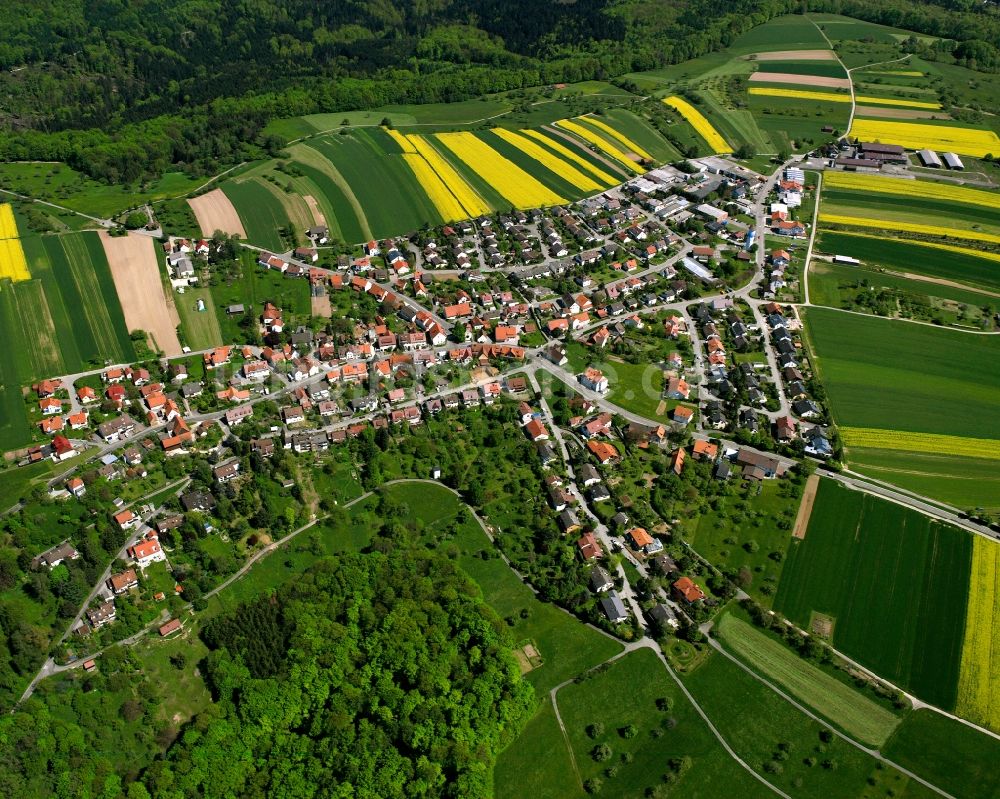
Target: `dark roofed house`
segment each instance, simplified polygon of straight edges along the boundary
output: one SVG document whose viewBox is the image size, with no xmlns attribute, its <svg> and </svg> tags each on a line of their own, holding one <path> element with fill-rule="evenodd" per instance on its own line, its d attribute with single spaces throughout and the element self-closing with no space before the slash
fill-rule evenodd
<svg viewBox="0 0 1000 799">
<path fill-rule="evenodd" d="M 182 495 L 180 499 L 182 506 L 186 512 L 197 511 L 206 512 L 210 511 L 216 507 L 216 501 L 210 493 L 200 490 L 192 490 Z"/>
<path fill-rule="evenodd" d="M 623 602 L 616 591 L 612 591 L 606 596 L 602 597 L 600 601 L 603 612 L 612 623 L 621 623 L 628 619 L 628 613 Z"/>
<path fill-rule="evenodd" d="M 613 579 L 606 569 L 600 566 L 595 566 L 590 576 L 590 584 L 591 590 L 595 593 L 600 593 L 612 589 L 614 585 Z"/>
<path fill-rule="evenodd" d="M 74 560 L 80 557 L 79 553 L 67 540 L 44 552 L 36 557 L 31 564 L 35 567 L 44 566 L 51 569 L 67 560 Z"/>
</svg>

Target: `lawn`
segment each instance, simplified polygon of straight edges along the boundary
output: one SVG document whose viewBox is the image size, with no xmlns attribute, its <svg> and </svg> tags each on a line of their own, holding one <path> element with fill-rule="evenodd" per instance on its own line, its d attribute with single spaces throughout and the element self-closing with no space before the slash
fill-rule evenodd
<svg viewBox="0 0 1000 799">
<path fill-rule="evenodd" d="M 241 277 L 235 279 L 223 278 L 210 288 L 215 302 L 215 310 L 224 342 L 238 343 L 246 341 L 246 334 L 239 324 L 243 317 L 226 314 L 227 307 L 233 304 L 244 304 L 248 312 L 257 320 L 265 301 L 270 301 L 283 310 L 283 318 L 287 326 L 292 330 L 296 324 L 304 324 L 311 315 L 311 301 L 308 281 L 286 277 L 275 271 L 265 269 L 256 264 L 256 254 L 244 251 L 241 255 Z"/>
<path fill-rule="evenodd" d="M 975 256 L 922 245 L 918 242 L 835 232 L 823 232 L 819 236 L 816 246 L 817 252 L 855 257 L 861 260 L 868 266 L 878 266 L 895 271 L 945 279 L 1000 292 L 1000 272 L 995 261 Z"/>
<path fill-rule="evenodd" d="M 900 795 L 910 780 L 896 770 L 888 769 L 879 770 L 875 759 L 835 735 L 828 742 L 820 738 L 825 726 L 811 719 L 764 685 L 718 653 L 714 653 L 706 662 L 685 679 L 688 688 L 735 751 L 756 770 L 779 788 L 796 797 L 877 797 Z M 931 796 L 928 791 L 905 794 L 911 796 Z"/>
<path fill-rule="evenodd" d="M 583 780 L 599 778 L 604 786 L 601 796 L 641 797 L 647 789 L 661 784 L 672 759 L 688 759 L 691 765 L 675 784 L 674 794 L 688 797 L 749 796 L 773 795 L 729 758 L 665 670 L 663 665 L 652 651 L 643 649 L 629 654 L 583 680 L 564 687 L 557 695 L 558 706 Z M 611 759 L 597 763 L 590 753 L 602 743 L 611 749 Z M 520 785 L 514 793 L 498 793 L 498 797 L 533 796 L 535 785 Z M 547 749 L 557 746 L 559 742 L 551 728 L 549 740 L 536 742 Z M 596 722 L 603 724 L 603 730 L 593 736 L 588 734 L 588 726 Z M 581 797 L 579 789 L 554 795 Z M 633 738 L 626 737 L 630 724 L 637 730 Z M 613 776 L 608 776 L 608 768 L 614 768 Z M 623 692 L 627 693 L 628 701 L 622 701 Z"/>
<path fill-rule="evenodd" d="M 859 742 L 876 747 L 881 746 L 898 726 L 900 719 L 886 708 L 874 702 L 795 653 L 773 638 L 748 623 L 728 613 L 722 616 L 716 628 L 725 647 L 753 669 L 756 673 L 791 693 L 794 697 Z"/>
<path fill-rule="evenodd" d="M 51 461 L 42 461 L 22 467 L 10 467 L 0 471 L 0 511 L 5 511 L 20 500 L 28 491 L 36 479 L 47 478 L 51 475 Z M 1 433 L 4 428 L 0 428 Z"/>
<path fill-rule="evenodd" d="M 182 294 L 174 294 L 174 302 L 181 320 L 181 331 L 185 344 L 195 351 L 223 344 L 222 334 L 217 314 L 217 308 L 213 298 L 211 289 L 207 286 L 190 287 Z M 204 305 L 204 310 L 199 311 L 197 306 L 200 299 Z"/>
<path fill-rule="evenodd" d="M 871 670 L 929 702 L 948 710 L 955 706 L 973 544 L 969 534 L 892 503 L 841 487 L 832 481 L 822 479 L 805 538 L 792 542 L 773 607 L 804 629 L 808 629 L 813 612 L 827 614 L 834 622 L 832 638 L 835 647 Z"/>
<path fill-rule="evenodd" d="M 1000 361 L 1000 340 L 990 337 L 884 319 L 854 315 L 814 307 L 806 312 L 806 332 L 814 352 L 816 369 L 828 393 L 834 417 L 839 424 L 852 427 L 890 429 L 985 438 L 1000 438 L 1000 371 L 981 367 Z"/>
<path fill-rule="evenodd" d="M 291 225 L 283 207 L 270 190 L 255 178 L 237 181 L 232 180 L 222 183 L 221 187 L 236 209 L 247 235 L 249 242 L 274 251 L 281 252 L 290 248 L 279 231 Z"/>
<path fill-rule="evenodd" d="M 1000 757 L 1000 741 L 976 731 L 970 727 L 929 710 L 921 709 L 911 713 L 882 750 L 886 756 L 960 799 L 983 799 L 1000 795 L 1000 771 L 995 767 Z"/>
<path fill-rule="evenodd" d="M 702 515 L 688 538 L 688 544 L 707 560 L 724 571 L 738 571 L 744 567 L 750 570 L 753 582 L 745 588 L 757 601 L 769 606 L 781 574 L 783 559 L 790 542 L 790 529 L 795 519 L 800 499 L 799 492 L 793 490 L 790 481 L 771 480 L 760 484 L 760 494 L 756 484 L 740 490 L 739 496 L 727 496 L 719 501 L 718 507 Z M 781 519 L 788 523 L 783 529 L 777 524 Z"/>
</svg>

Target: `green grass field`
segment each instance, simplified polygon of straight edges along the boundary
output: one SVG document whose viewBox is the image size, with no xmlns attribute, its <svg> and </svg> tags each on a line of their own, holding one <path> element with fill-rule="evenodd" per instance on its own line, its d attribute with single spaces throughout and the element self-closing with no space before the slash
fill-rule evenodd
<svg viewBox="0 0 1000 799">
<path fill-rule="evenodd" d="M 257 180 L 252 178 L 238 181 L 232 180 L 221 183 L 221 188 L 233 204 L 243 224 L 249 242 L 276 251 L 283 251 L 288 248 L 278 230 L 289 227 L 290 222 L 281 204 L 268 189 Z"/>
<path fill-rule="evenodd" d="M 174 294 L 174 302 L 181 320 L 181 330 L 184 336 L 185 344 L 195 350 L 203 349 L 224 343 L 211 288 L 205 287 L 190 287 L 182 294 Z M 205 309 L 201 311 L 197 310 L 197 304 L 199 300 L 203 301 Z"/>
<path fill-rule="evenodd" d="M 774 560 L 774 552 L 784 556 L 790 541 L 789 529 L 780 530 L 776 523 L 783 518 L 794 523 L 800 499 L 798 495 L 790 496 L 788 481 L 766 481 L 761 486 L 761 492 L 758 496 L 756 486 L 747 491 L 746 497 L 752 497 L 753 509 L 745 512 L 737 509 L 743 498 L 727 498 L 724 505 L 701 516 L 694 530 L 688 537 L 688 542 L 702 556 L 720 569 L 738 571 L 742 566 L 750 569 L 753 582 L 744 589 L 759 602 L 769 607 L 782 570 L 783 560 Z M 750 545 L 751 541 L 759 546 L 755 549 Z"/>
<path fill-rule="evenodd" d="M 773 638 L 746 622 L 730 614 L 724 614 L 717 625 L 719 636 L 727 648 L 760 675 L 789 692 L 797 699 L 859 742 L 877 747 L 882 745 L 897 727 L 901 720 L 886 708 L 874 702 L 796 654 Z"/>
<path fill-rule="evenodd" d="M 828 45 L 817 28 L 808 17 L 800 15 L 787 15 L 770 20 L 766 24 L 755 27 L 738 38 L 733 44 L 734 49 L 747 52 L 801 49 L 826 49 Z"/>
<path fill-rule="evenodd" d="M 844 488 L 830 480 L 822 480 L 805 538 L 792 543 L 773 607 L 806 630 L 814 611 L 834 618 L 833 645 L 871 670 L 945 710 L 954 707 L 971 561 L 971 538 L 968 533 L 933 521 L 915 511 Z"/>
<path fill-rule="evenodd" d="M 944 199 L 877 194 L 867 191 L 823 187 L 823 211 L 836 214 L 848 214 L 867 211 L 874 218 L 926 224 L 930 218 L 935 225 L 964 229 L 973 228 L 983 232 L 1000 233 L 1000 208 L 990 208 L 979 205 L 971 205 Z"/>
<path fill-rule="evenodd" d="M 838 737 L 824 743 L 820 736 L 825 726 L 811 719 L 764 685 L 718 653 L 713 653 L 709 660 L 684 679 L 687 686 L 728 742 L 743 759 L 777 787 L 794 797 L 881 797 L 897 795 L 928 797 L 934 795 L 924 789 L 911 792 L 911 781 L 895 769 L 878 769 L 874 758 Z"/>
<path fill-rule="evenodd" d="M 370 240 L 372 234 L 366 217 L 359 201 L 342 175 L 328 158 L 314 146 L 305 144 L 295 144 L 290 149 L 290 153 L 294 156 L 295 164 L 306 176 L 318 190 L 318 195 L 313 194 L 323 211 L 330 229 L 344 241 L 352 243 Z"/>
<path fill-rule="evenodd" d="M 855 315 L 813 307 L 806 312 L 806 333 L 811 343 L 817 370 L 827 391 L 835 420 L 845 426 L 893 429 L 984 438 L 1000 438 L 1000 372 L 982 367 L 1000 359 L 1000 341 L 994 338 L 909 323 Z"/>
<path fill-rule="evenodd" d="M 946 791 L 959 799 L 983 799 L 1000 795 L 1000 772 L 994 767 L 1000 757 L 1000 741 L 932 711 L 921 709 L 910 714 L 883 749 L 885 755 Z"/>
<path fill-rule="evenodd" d="M 846 73 L 839 62 L 831 60 L 773 60 L 771 61 L 763 61 L 758 63 L 758 70 L 762 72 L 817 76 L 839 78 L 847 78 Z"/>
<path fill-rule="evenodd" d="M 876 266 L 903 273 L 923 275 L 962 283 L 1000 293 L 1000 272 L 995 261 L 921 245 L 917 242 L 837 232 L 823 231 L 818 238 L 815 251 L 832 255 L 840 254 L 858 258 L 870 266 Z"/>
<path fill-rule="evenodd" d="M 675 784 L 675 794 L 693 797 L 725 796 L 765 796 L 771 794 L 727 755 L 666 672 L 663 665 L 650 650 L 640 650 L 627 655 L 599 673 L 561 689 L 557 696 L 558 705 L 582 780 L 601 778 L 604 787 L 600 795 L 623 797 L 642 797 L 646 790 L 661 783 L 670 759 L 688 757 L 694 765 Z M 536 790 L 545 791 L 547 776 L 544 772 L 540 778 L 527 784 L 517 781 L 505 791 L 498 791 L 498 798 L 534 796 Z M 612 758 L 602 763 L 596 762 L 590 753 L 599 744 L 606 744 L 612 751 Z M 538 746 L 553 751 L 563 737 L 550 728 L 548 740 L 537 741 Z M 580 797 L 583 793 L 576 784 L 572 790 L 550 791 L 549 796 Z M 604 725 L 604 732 L 592 738 L 586 728 L 595 721 Z M 637 733 L 633 738 L 625 738 L 620 731 L 629 725 L 635 726 Z M 667 699 L 673 706 L 669 711 L 659 710 L 658 699 Z M 615 766 L 614 776 L 608 776 L 607 768 Z M 497 784 L 504 773 L 497 767 Z M 509 774 L 512 780 L 519 780 L 513 769 Z M 627 692 L 628 701 L 622 701 L 623 692 Z"/>
<path fill-rule="evenodd" d="M 275 271 L 265 269 L 256 264 L 256 254 L 244 251 L 241 255 L 241 277 L 230 282 L 224 279 L 210 289 L 215 303 L 216 316 L 224 342 L 239 343 L 245 341 L 245 332 L 240 326 L 241 316 L 229 316 L 225 309 L 232 304 L 244 304 L 247 310 L 256 317 L 260 315 L 264 301 L 271 301 L 284 310 L 283 318 L 287 325 L 294 329 L 294 325 L 305 322 L 311 314 L 311 302 L 308 280 L 288 278 Z"/>
</svg>

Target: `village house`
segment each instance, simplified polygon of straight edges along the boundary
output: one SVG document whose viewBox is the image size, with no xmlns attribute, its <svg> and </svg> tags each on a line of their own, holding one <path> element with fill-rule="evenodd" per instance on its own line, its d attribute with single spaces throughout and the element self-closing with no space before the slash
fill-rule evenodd
<svg viewBox="0 0 1000 799">
<path fill-rule="evenodd" d="M 106 585 L 116 596 L 125 593 L 131 589 L 138 586 L 138 580 L 137 573 L 133 567 L 122 572 L 113 575 L 107 580 Z"/>
<path fill-rule="evenodd" d="M 140 542 L 127 550 L 129 555 L 142 570 L 152 563 L 166 560 L 166 556 L 157 539 L 149 539 Z"/>
</svg>

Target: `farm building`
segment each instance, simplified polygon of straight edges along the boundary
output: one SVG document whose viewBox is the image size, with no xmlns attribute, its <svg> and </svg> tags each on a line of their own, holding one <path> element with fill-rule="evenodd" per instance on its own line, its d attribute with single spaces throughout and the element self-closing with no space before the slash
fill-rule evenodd
<svg viewBox="0 0 1000 799">
<path fill-rule="evenodd" d="M 948 169 L 957 170 L 964 170 L 964 165 L 960 158 L 955 153 L 947 152 L 942 155 L 944 162 Z"/>
<path fill-rule="evenodd" d="M 937 154 L 932 150 L 928 149 L 923 149 L 917 152 L 917 154 L 920 160 L 925 167 L 934 168 L 942 168 L 943 165 L 941 160 Z"/>
<path fill-rule="evenodd" d="M 900 145 L 883 144 L 875 142 L 864 142 L 859 144 L 859 149 L 864 159 L 893 163 L 906 163 L 905 149 Z"/>
</svg>

